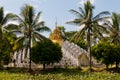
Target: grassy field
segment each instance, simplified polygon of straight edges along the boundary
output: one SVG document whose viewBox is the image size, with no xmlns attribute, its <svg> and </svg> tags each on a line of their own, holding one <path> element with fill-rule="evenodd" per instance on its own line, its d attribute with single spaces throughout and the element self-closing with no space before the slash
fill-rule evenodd
<svg viewBox="0 0 120 80">
<path fill-rule="evenodd" d="M 36 72 L 35 72 L 31 75 L 26 71 L 22 69 L 17 70 L 11 69 L 7 70 L 4 70 L 0 71 L 0 80 L 120 80 L 120 74 L 111 70 L 108 71 L 104 70 L 100 72 L 101 71 L 97 72 L 97 71 L 92 72 L 84 71 L 77 69 L 52 69 L 46 70 L 44 71 L 40 70 Z"/>
</svg>

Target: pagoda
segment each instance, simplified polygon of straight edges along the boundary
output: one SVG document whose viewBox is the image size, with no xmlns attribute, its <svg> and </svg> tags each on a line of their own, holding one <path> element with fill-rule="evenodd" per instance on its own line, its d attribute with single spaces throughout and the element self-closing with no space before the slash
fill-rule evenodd
<svg viewBox="0 0 120 80">
<path fill-rule="evenodd" d="M 57 26 L 57 21 L 55 25 L 56 26 L 53 32 L 52 34 L 51 32 L 50 39 L 51 40 L 55 43 L 57 43 L 61 46 L 63 41 L 62 37 L 62 33 L 61 32 Z"/>
</svg>

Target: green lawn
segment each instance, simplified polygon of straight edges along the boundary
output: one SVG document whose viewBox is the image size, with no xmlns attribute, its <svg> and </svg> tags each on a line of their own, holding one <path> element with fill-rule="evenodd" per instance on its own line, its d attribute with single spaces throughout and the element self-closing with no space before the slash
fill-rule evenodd
<svg viewBox="0 0 120 80">
<path fill-rule="evenodd" d="M 112 73 L 108 71 L 105 70 L 100 72 L 93 72 L 91 73 L 87 71 L 83 71 L 76 69 L 62 69 L 52 70 L 54 69 L 50 70 L 42 71 L 37 71 L 36 74 L 30 75 L 30 74 L 26 72 L 21 69 L 19 72 L 17 70 L 13 71 L 14 70 L 8 70 L 8 71 L 6 70 L 0 71 L 0 80 L 120 80 L 120 74 L 118 73 L 113 73 L 112 71 Z"/>
</svg>

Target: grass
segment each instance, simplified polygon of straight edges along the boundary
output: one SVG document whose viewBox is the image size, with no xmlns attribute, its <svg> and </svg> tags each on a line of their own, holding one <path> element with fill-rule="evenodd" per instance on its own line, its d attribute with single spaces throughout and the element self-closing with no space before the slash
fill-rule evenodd
<svg viewBox="0 0 120 80">
<path fill-rule="evenodd" d="M 44 70 L 40 70 L 34 71 L 32 75 L 29 74 L 27 70 L 28 69 L 21 69 L 23 68 L 17 69 L 11 68 L 7 70 L 4 70 L 0 71 L 0 80 L 120 80 L 120 74 L 116 72 L 114 72 L 114 69 L 104 70 L 99 71 L 99 72 L 95 70 L 94 72 L 90 72 L 85 70 L 85 71 L 77 69 L 49 69 L 42 71 Z M 120 70 L 120 69 L 118 70 L 119 72 Z"/>
</svg>

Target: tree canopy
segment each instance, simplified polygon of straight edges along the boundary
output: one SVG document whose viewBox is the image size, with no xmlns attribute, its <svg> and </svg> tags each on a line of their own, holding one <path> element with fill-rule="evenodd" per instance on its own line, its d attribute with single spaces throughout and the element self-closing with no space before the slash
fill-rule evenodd
<svg viewBox="0 0 120 80">
<path fill-rule="evenodd" d="M 118 65 L 120 62 L 120 55 L 119 50 L 120 52 L 120 46 L 117 46 L 111 43 L 107 42 L 101 42 L 96 45 L 92 47 L 92 55 L 99 61 L 105 64 L 107 68 L 109 65 L 110 64 L 116 63 L 116 67 L 118 67 Z"/>
<path fill-rule="evenodd" d="M 45 64 L 48 64 L 58 62 L 61 60 L 62 56 L 61 47 L 60 48 L 59 44 L 56 44 L 54 43 L 50 40 L 47 39 L 41 42 L 38 42 L 37 45 L 32 48 L 32 53 L 31 51 L 32 59 L 35 63 L 39 63 L 43 64 L 43 68 L 45 68 Z"/>
<path fill-rule="evenodd" d="M 90 4 L 92 3 L 88 0 L 85 4 L 84 2 L 84 6 L 82 7 L 77 8 L 80 10 L 78 11 L 77 11 L 73 9 L 72 9 L 69 11 L 75 15 L 75 19 L 74 19 L 71 21 L 66 22 L 69 24 L 74 24 L 80 27 L 83 27 L 76 33 L 75 34 L 71 39 L 71 40 L 75 40 L 73 41 L 78 42 L 82 39 L 84 39 L 85 36 L 83 35 L 86 35 L 87 47 L 87 49 L 90 55 L 90 71 L 91 69 L 92 64 L 91 59 L 91 33 L 98 34 L 101 36 L 103 36 L 103 34 L 101 33 L 106 32 L 106 28 L 102 25 L 99 24 L 100 20 L 101 21 L 105 22 L 103 21 L 107 19 L 105 18 L 108 18 L 109 12 L 107 11 L 103 11 L 94 16 L 93 11 L 95 8 L 96 7 L 92 5 L 94 4 Z"/>
</svg>

